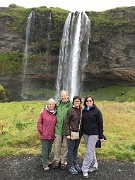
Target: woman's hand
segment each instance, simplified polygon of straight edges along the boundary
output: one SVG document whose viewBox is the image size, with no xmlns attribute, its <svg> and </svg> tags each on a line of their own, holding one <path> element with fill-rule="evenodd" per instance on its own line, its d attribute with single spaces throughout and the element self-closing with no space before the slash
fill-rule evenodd
<svg viewBox="0 0 135 180">
<path fill-rule="evenodd" d="M 69 136 L 68 134 L 67 139 L 70 139 L 70 135 Z"/>
</svg>

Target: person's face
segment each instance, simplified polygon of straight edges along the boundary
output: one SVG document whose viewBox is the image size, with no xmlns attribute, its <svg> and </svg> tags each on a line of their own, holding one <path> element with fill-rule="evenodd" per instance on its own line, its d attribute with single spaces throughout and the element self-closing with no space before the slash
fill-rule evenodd
<svg viewBox="0 0 135 180">
<path fill-rule="evenodd" d="M 54 110 L 55 106 L 55 103 L 52 101 L 51 100 L 48 104 L 48 108 L 51 110 Z"/>
<path fill-rule="evenodd" d="M 87 107 L 89 107 L 93 105 L 93 102 L 91 97 L 88 97 L 86 103 Z"/>
<path fill-rule="evenodd" d="M 75 99 L 73 103 L 76 108 L 79 108 L 81 104 L 80 100 L 79 99 Z"/>
<path fill-rule="evenodd" d="M 66 92 L 62 92 L 61 95 L 61 99 L 64 103 L 65 102 L 68 100 L 68 96 Z"/>
</svg>

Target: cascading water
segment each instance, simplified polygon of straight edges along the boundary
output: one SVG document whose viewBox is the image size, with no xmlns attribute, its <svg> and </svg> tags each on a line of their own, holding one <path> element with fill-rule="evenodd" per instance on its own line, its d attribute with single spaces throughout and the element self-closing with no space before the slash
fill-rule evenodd
<svg viewBox="0 0 135 180">
<path fill-rule="evenodd" d="M 33 16 L 35 19 L 35 12 L 33 11 L 32 10 L 27 19 L 26 30 L 26 39 L 24 53 L 24 58 L 23 63 L 24 67 L 23 76 L 22 91 L 22 94 L 21 95 L 23 99 L 27 99 L 28 92 L 29 86 L 29 84 L 26 78 L 27 71 L 28 61 L 28 55 L 29 39 L 30 36 L 31 22 Z"/>
<path fill-rule="evenodd" d="M 88 58 L 88 49 L 91 26 L 90 20 L 86 14 L 85 12 L 77 12 L 73 13 L 69 13 L 69 14 L 66 20 L 64 27 L 59 56 L 58 72 L 56 84 L 56 94 L 55 98 L 58 99 L 60 90 L 64 89 L 64 90 L 68 91 L 69 95 L 69 98 L 72 99 L 74 95 L 78 95 L 80 94 L 83 78 L 83 70 L 87 62 Z"/>
<path fill-rule="evenodd" d="M 50 42 L 51 38 L 50 38 L 51 24 L 51 14 L 50 12 L 49 16 L 48 20 L 49 19 L 48 32 L 47 39 L 48 43 L 48 47 L 47 52 L 49 55 L 50 46 Z"/>
</svg>

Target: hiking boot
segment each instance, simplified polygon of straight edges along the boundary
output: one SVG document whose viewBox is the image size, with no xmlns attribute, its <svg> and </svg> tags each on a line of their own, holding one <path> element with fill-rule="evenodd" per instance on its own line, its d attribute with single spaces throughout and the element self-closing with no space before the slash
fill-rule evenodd
<svg viewBox="0 0 135 180">
<path fill-rule="evenodd" d="M 96 167 L 90 167 L 88 172 L 92 173 L 93 172 L 97 171 L 99 169 Z"/>
<path fill-rule="evenodd" d="M 82 168 L 77 164 L 76 163 L 75 168 L 80 174 L 82 172 Z"/>
<path fill-rule="evenodd" d="M 70 166 L 69 172 L 74 175 L 78 174 L 78 172 L 73 165 L 71 168 Z"/>
<path fill-rule="evenodd" d="M 66 169 L 67 165 L 68 164 L 61 164 L 61 168 L 62 170 Z"/>
<path fill-rule="evenodd" d="M 55 169 L 57 169 L 59 165 L 59 163 L 55 162 L 52 164 L 52 168 Z"/>
<path fill-rule="evenodd" d="M 49 167 L 47 166 L 43 166 L 43 170 L 47 172 L 48 170 L 49 172 Z"/>
<path fill-rule="evenodd" d="M 88 172 L 83 172 L 83 177 L 84 179 L 88 179 L 89 177 Z"/>
<path fill-rule="evenodd" d="M 48 163 L 48 166 L 51 166 L 52 164 L 52 162 L 50 160 Z"/>
</svg>

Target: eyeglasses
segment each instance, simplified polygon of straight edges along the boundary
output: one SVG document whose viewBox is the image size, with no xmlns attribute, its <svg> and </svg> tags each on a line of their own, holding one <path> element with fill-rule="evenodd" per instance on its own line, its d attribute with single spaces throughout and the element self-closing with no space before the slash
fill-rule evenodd
<svg viewBox="0 0 135 180">
<path fill-rule="evenodd" d="M 85 102 L 92 102 L 92 100 L 88 100 Z"/>
<path fill-rule="evenodd" d="M 81 102 L 79 101 L 73 101 L 76 102 Z"/>
</svg>

